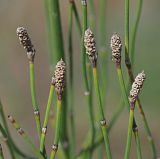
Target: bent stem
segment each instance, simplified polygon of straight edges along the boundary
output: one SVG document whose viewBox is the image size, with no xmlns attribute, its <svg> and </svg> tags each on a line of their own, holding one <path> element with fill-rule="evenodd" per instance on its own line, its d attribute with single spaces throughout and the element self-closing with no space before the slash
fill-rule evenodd
<svg viewBox="0 0 160 159">
<path fill-rule="evenodd" d="M 30 81 L 31 95 L 32 101 L 32 105 L 34 110 L 34 114 L 36 123 L 37 129 L 39 139 L 40 141 L 41 130 L 40 115 L 38 103 L 36 95 L 36 91 L 35 80 L 34 63 L 33 62 L 29 62 L 30 79 Z"/>
<path fill-rule="evenodd" d="M 21 156 L 25 158 L 27 158 L 34 159 L 34 158 L 27 155 L 19 149 L 15 143 L 14 142 L 10 134 L 6 120 L 3 109 L 3 107 L 0 99 L 0 113 L 3 125 L 7 134 L 7 137 L 11 144 L 15 152 Z"/>
<path fill-rule="evenodd" d="M 15 156 L 12 146 L 11 142 L 9 140 L 6 132 L 2 125 L 0 123 L 0 131 L 5 139 L 6 139 L 6 143 L 8 148 L 10 152 L 10 154 L 12 158 L 12 159 L 16 159 Z M 1 154 L 3 155 L 2 148 L 1 150 Z"/>
<path fill-rule="evenodd" d="M 110 159 L 112 158 L 110 146 L 109 140 L 107 127 L 106 122 L 104 115 L 104 112 L 103 111 L 101 97 L 99 87 L 97 72 L 97 68 L 95 67 L 93 67 L 93 72 L 94 84 L 97 98 L 98 102 L 99 120 L 100 120 L 102 132 L 105 144 L 105 146 L 107 154 L 107 158 Z"/>
<path fill-rule="evenodd" d="M 36 156 L 40 159 L 45 159 L 43 156 L 33 143 L 31 139 L 30 138 L 20 126 L 14 119 L 13 117 L 9 115 L 8 118 L 11 123 L 15 129 L 16 129 L 20 136 L 22 136 L 22 137 L 26 143 L 28 143 L 31 148 Z"/>
<path fill-rule="evenodd" d="M 54 92 L 54 86 L 52 83 L 50 88 L 48 100 L 45 114 L 43 126 L 40 140 L 40 152 L 43 153 L 45 144 L 45 139 L 47 131 L 47 127 L 49 119 L 49 115 L 52 103 Z"/>
<path fill-rule="evenodd" d="M 59 99 L 57 101 L 57 107 L 56 122 L 56 131 L 55 129 L 56 133 L 55 131 L 54 145 L 52 147 L 51 156 L 50 154 L 50 159 L 54 159 L 56 155 L 56 153 L 58 149 L 58 145 L 60 138 L 61 130 L 62 122 L 61 118 L 62 120 L 62 101 L 63 100 Z"/>
</svg>

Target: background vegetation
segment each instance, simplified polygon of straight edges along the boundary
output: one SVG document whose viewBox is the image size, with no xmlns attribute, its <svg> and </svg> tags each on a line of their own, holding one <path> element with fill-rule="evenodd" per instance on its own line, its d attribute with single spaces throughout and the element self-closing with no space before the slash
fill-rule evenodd
<svg viewBox="0 0 160 159">
<path fill-rule="evenodd" d="M 37 51 L 35 61 L 35 67 L 37 84 L 36 84 L 39 103 L 41 112 L 44 112 L 48 96 L 51 73 L 53 66 L 49 66 L 49 61 L 47 40 L 47 36 L 44 5 L 42 1 L 30 1 L 32 0 L 22 1 L 17 0 L 11 1 L 6 0 L 4 1 L 0 1 L 0 17 L 1 21 L 0 38 L 0 93 L 6 115 L 11 114 L 16 118 L 27 132 L 31 135 L 34 142 L 38 143 L 38 137 L 36 133 L 36 128 L 32 111 L 29 84 L 28 62 L 26 59 L 26 55 L 20 46 L 15 31 L 18 26 L 23 26 L 27 28 L 31 36 L 34 45 Z M 159 96 L 160 92 L 159 77 L 159 48 L 160 34 L 159 30 L 160 24 L 159 18 L 160 4 L 160 0 L 152 0 L 154 1 L 144 0 L 143 5 L 142 14 L 140 22 L 136 44 L 136 48 L 135 65 L 134 70 L 135 74 L 144 69 L 147 76 L 147 79 L 141 95 L 141 100 L 153 134 L 157 148 L 160 146 L 160 138 L 159 115 L 160 111 L 159 106 Z M 110 119 L 112 114 L 119 103 L 121 95 L 118 83 L 118 79 L 116 73 L 114 65 L 111 60 L 111 52 L 109 47 L 110 37 L 114 31 L 119 33 L 124 41 L 124 4 L 123 0 L 115 1 L 108 0 L 106 7 L 107 13 L 105 18 L 107 22 L 106 24 L 107 34 L 105 35 L 105 41 L 107 49 L 107 68 L 102 68 L 108 71 L 107 81 L 108 87 L 106 98 L 107 113 L 107 118 Z M 79 60 L 80 58 L 80 40 L 78 32 L 74 21 L 73 34 L 74 32 L 73 43 L 74 61 L 73 65 L 74 75 L 74 95 L 76 122 L 77 141 L 79 146 L 85 137 L 88 129 L 88 125 L 87 110 L 83 96 L 83 86 L 81 64 Z M 128 113 L 126 109 L 122 114 L 110 133 L 110 140 L 114 158 L 122 158 L 126 141 L 128 118 Z M 68 28 L 68 10 L 69 8 L 68 1 L 60 1 L 61 7 L 62 26 L 64 38 L 65 52 L 67 54 L 68 36 L 67 32 Z M 144 159 L 151 159 L 150 153 L 142 123 L 136 110 L 136 118 L 138 119 L 140 136 L 142 139 L 142 151 Z M 31 153 L 31 149 L 23 141 L 11 127 L 12 136 L 17 145 L 25 150 L 29 153 Z M 130 25 L 132 28 L 135 12 L 135 2 L 131 2 L 131 8 Z M 52 129 L 49 129 L 47 139 L 47 149 L 50 153 L 50 146 L 52 142 L 51 138 L 53 138 Z M 95 1 L 96 21 L 97 26 L 101 18 L 99 15 L 99 5 L 98 1 Z M 80 16 L 82 16 L 80 1 L 76 2 Z M 97 33 L 96 36 L 98 42 L 100 29 L 97 27 Z M 133 157 L 135 152 L 134 145 L 131 153 Z M 6 155 L 6 148 L 4 144 L 3 148 Z M 158 154 L 160 157 L 160 151 L 157 149 Z M 77 150 L 80 148 L 77 145 Z"/>
</svg>

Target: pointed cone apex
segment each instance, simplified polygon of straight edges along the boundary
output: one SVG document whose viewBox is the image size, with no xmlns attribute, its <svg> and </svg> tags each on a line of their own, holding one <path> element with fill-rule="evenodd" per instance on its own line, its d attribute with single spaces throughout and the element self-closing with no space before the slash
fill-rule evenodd
<svg viewBox="0 0 160 159">
<path fill-rule="evenodd" d="M 121 51 L 122 47 L 121 40 L 117 33 L 114 33 L 111 38 L 110 45 L 112 52 L 112 61 L 116 63 L 118 65 L 120 65 L 121 61 Z"/>
<path fill-rule="evenodd" d="M 137 75 L 134 82 L 133 82 L 131 91 L 130 92 L 129 99 L 130 103 L 135 103 L 138 96 L 142 88 L 145 78 L 146 78 L 145 75 L 144 71 L 143 71 Z"/>
<path fill-rule="evenodd" d="M 94 35 L 90 29 L 90 28 L 85 31 L 84 40 L 84 45 L 86 49 L 86 54 L 88 55 L 89 59 L 92 64 L 93 67 L 96 67 L 97 59 L 96 42 L 95 44 L 95 42 Z"/>
<path fill-rule="evenodd" d="M 59 99 L 63 98 L 62 97 L 63 91 L 64 93 L 65 81 L 65 75 L 66 67 L 65 62 L 61 59 L 57 64 L 55 68 L 54 76 L 53 76 L 52 80 L 52 84 L 54 84 L 55 88 L 56 91 Z"/>
<path fill-rule="evenodd" d="M 23 27 L 18 27 L 16 32 L 19 39 L 20 41 L 20 45 L 21 43 L 23 47 L 27 52 L 27 56 L 29 61 L 33 62 L 34 60 L 35 54 L 35 50 L 30 38 L 28 34 L 26 29 Z"/>
</svg>

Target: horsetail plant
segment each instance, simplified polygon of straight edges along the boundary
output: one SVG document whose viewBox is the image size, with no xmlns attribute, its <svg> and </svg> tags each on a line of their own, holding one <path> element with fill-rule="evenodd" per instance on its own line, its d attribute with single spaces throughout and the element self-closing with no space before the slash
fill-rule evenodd
<svg viewBox="0 0 160 159">
<path fill-rule="evenodd" d="M 27 52 L 27 56 L 29 63 L 30 79 L 31 96 L 32 100 L 32 104 L 34 111 L 35 118 L 37 129 L 38 135 L 40 140 L 41 130 L 40 115 L 38 103 L 36 95 L 35 77 L 34 62 L 35 54 L 35 50 L 30 38 L 27 32 L 27 30 L 23 27 L 18 27 L 17 30 L 17 35 L 19 39 L 20 43 L 26 51 Z"/>
<path fill-rule="evenodd" d="M 134 65 L 134 56 L 135 38 L 137 29 L 141 12 L 142 4 L 142 0 L 139 0 L 138 4 L 138 8 L 136 18 L 135 24 L 133 30 L 132 40 L 131 51 L 131 59 L 130 61 L 129 50 L 129 8 L 130 10 L 129 3 L 130 5 L 129 0 L 125 0 L 125 63 L 126 65 L 129 78 L 131 85 L 134 81 L 133 67 L 132 64 L 133 62 Z M 150 145 L 152 153 L 152 158 L 156 158 L 157 156 L 157 154 L 154 141 L 153 140 L 152 134 L 149 126 L 140 100 L 138 96 L 136 103 L 137 106 L 141 115 L 144 125 L 147 136 L 148 141 Z M 132 61 L 132 63 L 130 62 Z M 129 87 L 129 84 L 128 85 Z"/>
<path fill-rule="evenodd" d="M 62 126 L 62 97 L 64 91 L 65 83 L 65 76 L 66 66 L 63 60 L 61 59 L 57 64 L 55 70 L 53 78 L 53 85 L 54 83 L 55 90 L 57 94 L 57 106 L 56 123 L 56 130 L 55 134 L 54 143 L 52 147 L 52 149 L 50 159 L 54 159 L 56 155 L 57 149 L 58 151 L 58 146 L 60 138 L 60 137 Z"/>
<path fill-rule="evenodd" d="M 97 53 L 96 49 L 94 36 L 91 30 L 89 29 L 88 28 L 85 32 L 84 41 L 84 45 L 86 49 L 86 54 L 87 54 L 92 66 L 93 72 L 94 85 L 98 102 L 98 109 L 99 117 L 102 133 L 104 138 L 105 146 L 107 154 L 108 159 L 111 159 L 112 157 L 111 153 L 109 140 L 107 126 L 108 128 L 106 121 L 103 110 L 101 98 L 99 86 L 99 84 L 97 72 Z"/>
<path fill-rule="evenodd" d="M 81 48 L 82 64 L 82 68 L 83 78 L 85 90 L 85 95 L 88 108 L 89 112 L 89 119 L 91 132 L 89 138 L 88 138 L 84 141 L 88 143 L 91 145 L 95 144 L 94 143 L 95 132 L 94 123 L 94 118 L 92 102 L 92 94 L 91 90 L 92 85 L 89 83 L 88 76 L 90 71 L 89 67 L 87 70 L 87 67 L 86 50 L 84 44 L 85 32 L 87 28 L 87 21 L 88 23 L 87 17 L 88 13 L 87 12 L 87 1 L 85 0 L 81 0 L 82 8 L 82 31 L 81 44 Z M 84 154 L 84 159 L 87 155 L 87 157 L 89 159 L 92 157 L 92 152 L 90 149 L 88 152 Z M 90 88 L 89 86 L 90 84 Z"/>
<path fill-rule="evenodd" d="M 118 77 L 120 86 L 121 88 L 122 95 L 123 97 L 124 103 L 128 108 L 129 111 L 130 109 L 130 105 L 127 95 L 127 91 L 125 87 L 124 80 L 121 67 L 121 55 L 122 45 L 121 40 L 117 33 L 114 33 L 111 38 L 110 47 L 111 45 L 112 55 L 112 61 L 115 63 Z M 135 119 L 133 119 L 133 129 L 132 127 L 135 136 L 136 144 L 138 159 L 139 159 L 143 158 L 141 156 L 141 150 L 140 141 L 138 133 L 138 129 Z"/>
<path fill-rule="evenodd" d="M 142 88 L 145 78 L 145 75 L 143 70 L 142 72 L 137 75 L 134 82 L 133 82 L 129 97 L 130 107 L 129 123 L 128 128 L 127 142 L 125 151 L 125 155 L 124 158 L 127 159 L 129 158 L 131 143 L 132 131 L 133 123 L 134 115 L 135 103 L 140 92 Z"/>
</svg>

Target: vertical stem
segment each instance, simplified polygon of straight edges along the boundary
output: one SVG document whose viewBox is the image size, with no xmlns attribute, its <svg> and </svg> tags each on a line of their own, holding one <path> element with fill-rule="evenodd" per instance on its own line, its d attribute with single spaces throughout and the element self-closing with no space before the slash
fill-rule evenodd
<svg viewBox="0 0 160 159">
<path fill-rule="evenodd" d="M 127 137 L 127 142 L 125 150 L 125 154 L 124 159 L 129 159 L 130 150 L 131 146 L 132 132 L 133 123 L 134 115 L 134 110 L 132 109 L 130 109 L 129 118 L 128 132 Z"/>
<path fill-rule="evenodd" d="M 45 143 L 45 139 L 47 131 L 47 127 L 49 118 L 49 115 L 52 103 L 54 91 L 54 85 L 52 84 L 50 88 L 50 90 L 48 100 L 45 114 L 43 126 L 41 134 L 40 143 L 40 152 L 43 153 Z"/>
<path fill-rule="evenodd" d="M 82 34 L 82 30 L 80 20 L 76 6 L 74 0 L 73 1 L 73 10 L 76 21 L 76 26 L 77 24 L 78 31 L 81 37 Z"/>
<path fill-rule="evenodd" d="M 48 10 L 48 14 L 46 15 L 50 17 L 48 19 L 47 17 L 49 28 L 48 26 L 49 35 L 51 36 L 49 40 L 51 40 L 52 43 L 51 44 L 52 47 L 49 49 L 53 49 L 49 51 L 50 56 L 50 60 L 51 64 L 56 64 L 57 61 L 61 59 L 59 58 L 64 58 L 64 51 L 63 40 L 62 33 L 61 22 L 59 6 L 59 1 L 57 0 L 45 0 L 47 1 L 46 7 Z"/>
<path fill-rule="evenodd" d="M 135 53 L 135 47 L 136 37 L 137 33 L 140 20 L 142 10 L 142 6 L 143 0 L 138 0 L 136 12 L 135 19 L 135 21 L 133 25 L 132 35 L 131 44 L 131 52 L 130 50 L 131 57 L 131 61 L 133 67 L 134 65 L 134 61 L 135 57 L 134 59 Z"/>
<path fill-rule="evenodd" d="M 126 63 L 129 57 L 129 0 L 125 0 L 125 57 Z"/>
<path fill-rule="evenodd" d="M 125 87 L 123 76 L 121 68 L 121 66 L 117 66 L 117 72 L 118 76 L 121 89 L 122 95 L 123 97 L 124 103 L 127 107 L 129 111 L 130 108 L 130 104 L 127 96 L 127 91 Z M 138 154 L 137 152 L 138 158 L 141 156 L 141 149 L 139 136 L 138 132 L 138 128 L 134 117 L 133 118 L 133 127 L 132 127 L 134 134 L 136 143 L 136 147 Z"/>
<path fill-rule="evenodd" d="M 99 84 L 97 74 L 97 69 L 95 66 L 93 69 L 93 73 L 94 83 L 96 94 L 98 102 L 99 119 L 101 124 L 102 133 L 104 138 L 105 146 L 107 154 L 107 158 L 110 159 L 112 158 L 110 147 L 109 139 L 108 136 L 108 132 L 106 122 L 104 115 L 103 109 L 102 107 L 101 94 L 100 96 Z"/>
<path fill-rule="evenodd" d="M 136 129 L 134 133 L 136 141 L 136 145 L 137 155 L 137 159 L 142 159 L 141 147 L 140 144 L 141 146 L 139 136 L 138 133 L 138 129 Z"/>
<path fill-rule="evenodd" d="M 87 28 L 87 1 L 85 0 L 81 0 L 82 4 L 82 13 L 83 15 L 82 19 L 83 23 L 82 21 L 82 31 L 81 44 L 81 48 L 82 64 L 82 68 L 83 78 L 85 89 L 85 94 L 88 107 L 89 111 L 89 119 L 91 131 L 91 137 L 88 139 L 90 140 L 89 142 L 92 146 L 94 142 L 94 135 L 95 137 L 94 128 L 94 117 L 92 103 L 92 97 L 91 88 L 89 88 L 89 82 L 87 76 L 86 59 L 86 53 L 85 53 L 86 51 L 84 45 L 84 35 Z M 88 154 L 88 159 L 91 159 L 92 155 L 92 151 L 89 151 Z M 91 68 L 89 66 L 88 70 L 88 74 Z"/>
<path fill-rule="evenodd" d="M 129 48 L 129 0 L 125 0 L 125 59 L 126 65 L 128 72 L 128 73 L 131 83 L 133 83 L 134 79 L 133 70 L 132 72 L 132 67 L 129 56 L 128 52 Z M 147 118 L 144 118 L 144 112 L 139 99 L 138 97 L 136 104 L 137 105 L 142 116 L 142 117 L 144 124 L 146 132 L 147 133 L 149 142 L 151 147 L 152 153 L 152 157 L 154 158 L 158 157 L 156 155 L 156 150 L 154 142 L 152 136 L 150 129 L 148 125 L 148 123 L 146 119 Z M 137 13 L 137 16 L 140 16 L 141 8 L 140 4 L 141 5 L 142 5 L 139 1 L 139 13 Z M 131 47 L 134 48 L 134 47 L 135 46 Z M 142 111 L 143 113 L 141 113 Z"/>
<path fill-rule="evenodd" d="M 70 0 L 69 7 L 69 25 L 68 30 L 69 28 L 68 33 L 69 31 L 68 40 L 69 44 L 68 44 L 69 60 L 69 91 L 70 99 L 69 110 L 70 116 L 71 132 L 71 139 L 70 137 L 71 143 L 71 153 L 72 159 L 75 155 L 76 143 L 75 133 L 75 129 L 74 112 L 73 101 L 74 97 L 73 86 L 73 46 L 72 48 L 73 43 L 72 39 L 73 29 L 72 31 L 73 27 L 72 28 L 73 24 L 73 9 L 75 4 L 74 0 Z"/>
<path fill-rule="evenodd" d="M 89 24 L 94 33 L 96 33 L 96 20 L 95 22 L 96 16 L 95 9 L 94 0 L 88 0 L 89 4 L 90 9 L 89 7 L 90 11 L 89 18 Z"/>
<path fill-rule="evenodd" d="M 53 66 L 54 65 L 62 58 L 64 59 L 64 49 L 63 38 L 62 31 L 61 20 L 60 13 L 59 0 L 47 0 L 49 20 L 49 34 L 51 34 L 51 47 L 52 45 L 50 52 L 49 51 L 50 57 L 50 62 Z M 65 108 L 63 109 L 62 122 L 63 120 L 62 125 L 63 129 L 67 130 L 61 133 L 62 137 L 61 139 L 62 145 L 63 146 L 63 143 L 67 143 L 68 145 L 65 149 L 65 147 L 63 147 L 63 150 L 65 154 L 66 157 L 68 157 L 69 153 L 69 143 L 68 139 L 67 122 L 67 96 L 66 92 L 64 92 L 64 96 L 63 101 L 65 104 Z"/>
<path fill-rule="evenodd" d="M 52 148 L 50 159 L 54 159 L 56 155 L 56 153 L 58 149 L 58 145 L 60 138 L 61 131 L 62 129 L 61 130 L 62 126 L 62 101 L 58 99 L 57 102 L 57 107 L 56 122 L 56 126 L 55 133 L 54 144 Z"/>
<path fill-rule="evenodd" d="M 107 63 L 108 56 L 106 44 L 107 32 L 107 28 L 106 23 L 107 19 L 106 15 L 107 9 L 107 0 L 102 0 L 98 2 L 100 3 L 99 15 L 99 57 L 101 61 L 100 66 L 100 68 L 102 71 L 101 75 L 103 88 L 102 89 L 102 102 L 104 106 L 106 101 L 106 99 L 105 101 L 107 92 L 108 78 L 107 80 L 108 74 L 108 61 Z M 101 69 L 104 68 L 106 69 Z"/>
<path fill-rule="evenodd" d="M 37 129 L 38 135 L 40 140 L 41 130 L 40 115 L 39 108 L 36 95 L 36 91 L 35 80 L 34 63 L 30 62 L 29 64 L 30 78 L 30 84 L 31 92 L 32 104 L 34 111 L 35 118 Z"/>
</svg>

